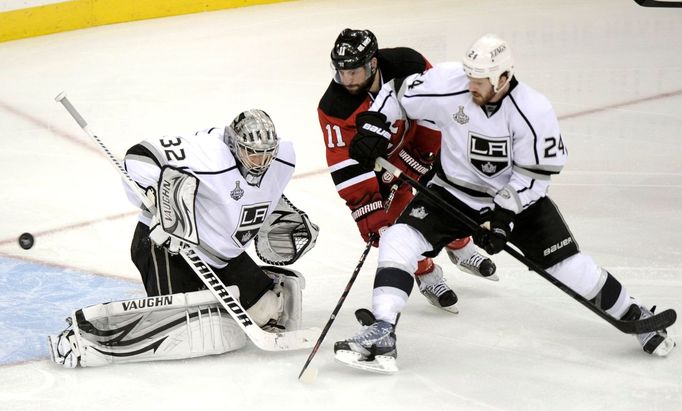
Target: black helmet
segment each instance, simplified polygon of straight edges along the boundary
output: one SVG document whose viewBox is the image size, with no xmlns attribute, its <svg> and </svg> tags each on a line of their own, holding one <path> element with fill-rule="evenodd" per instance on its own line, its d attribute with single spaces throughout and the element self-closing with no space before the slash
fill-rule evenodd
<svg viewBox="0 0 682 411">
<path fill-rule="evenodd" d="M 352 69 L 366 65 L 376 53 L 378 49 L 378 43 L 375 35 L 370 30 L 354 30 L 346 27 L 338 36 L 331 52 L 332 65 L 338 70 Z"/>
</svg>

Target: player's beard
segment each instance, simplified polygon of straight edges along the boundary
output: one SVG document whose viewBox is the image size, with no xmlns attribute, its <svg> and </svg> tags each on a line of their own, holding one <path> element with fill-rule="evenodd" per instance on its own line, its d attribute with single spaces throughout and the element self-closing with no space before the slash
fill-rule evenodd
<svg viewBox="0 0 682 411">
<path fill-rule="evenodd" d="M 355 95 L 359 95 L 367 93 L 371 87 L 375 77 L 377 69 L 373 74 L 368 77 L 365 81 L 361 83 L 348 85 L 344 85 L 344 87 L 350 94 Z"/>
<path fill-rule="evenodd" d="M 495 95 L 496 94 L 492 88 L 487 92 L 487 93 L 483 94 L 476 92 L 471 92 L 473 101 L 478 105 L 482 107 L 483 106 L 491 101 L 491 100 Z"/>
</svg>

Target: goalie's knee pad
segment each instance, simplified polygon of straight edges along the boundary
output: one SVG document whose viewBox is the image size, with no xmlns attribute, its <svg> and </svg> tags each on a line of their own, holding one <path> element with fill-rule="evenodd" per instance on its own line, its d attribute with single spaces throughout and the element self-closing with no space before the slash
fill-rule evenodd
<svg viewBox="0 0 682 411">
<path fill-rule="evenodd" d="M 266 291 L 260 299 L 247 310 L 247 312 L 257 325 L 262 328 L 269 327 L 276 325 L 283 311 L 283 297 L 274 287 L 273 290 Z"/>
<path fill-rule="evenodd" d="M 278 296 L 278 313 L 271 313 L 272 317 L 275 321 L 269 324 L 275 328 L 290 330 L 300 329 L 302 320 L 302 291 L 305 287 L 305 278 L 297 271 L 280 267 L 271 266 L 267 266 L 262 268 L 268 276 L 273 279 L 274 285 L 272 293 Z"/>
<path fill-rule="evenodd" d="M 116 363 L 179 359 L 219 354 L 239 349 L 246 344 L 246 336 L 240 327 L 218 303 L 210 290 L 104 303 L 78 310 L 66 321 L 71 324 L 60 335 L 48 337 L 52 361 L 69 368 L 98 366 Z M 229 287 L 231 292 L 238 296 L 237 287 Z"/>
</svg>

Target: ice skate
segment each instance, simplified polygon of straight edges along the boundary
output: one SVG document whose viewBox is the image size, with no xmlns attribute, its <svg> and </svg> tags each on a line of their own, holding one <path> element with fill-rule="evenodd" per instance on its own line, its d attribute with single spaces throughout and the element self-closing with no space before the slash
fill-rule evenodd
<svg viewBox="0 0 682 411">
<path fill-rule="evenodd" d="M 665 329 L 648 333 L 638 334 L 637 338 L 644 351 L 649 354 L 664 357 L 676 346 L 676 342 L 669 337 Z M 655 310 L 655 306 L 650 310 L 649 310 L 642 306 L 636 304 L 632 304 L 627 312 L 621 319 L 633 321 L 635 320 L 648 318 L 652 316 Z"/>
<path fill-rule="evenodd" d="M 466 246 L 460 249 L 445 248 L 448 256 L 452 262 L 454 264 L 462 271 L 472 275 L 493 281 L 499 281 L 499 277 L 495 274 L 496 270 L 496 265 L 491 259 L 484 256 L 474 249 L 474 245 L 470 243 Z"/>
<path fill-rule="evenodd" d="M 362 327 L 361 331 L 353 337 L 345 340 L 336 342 L 334 346 L 335 357 L 337 361 L 354 368 L 384 374 L 391 374 L 398 371 L 396 360 L 397 354 L 396 343 L 395 326 L 385 321 L 377 321 L 372 313 L 366 309 L 358 309 L 355 314 Z"/>
<path fill-rule="evenodd" d="M 71 326 L 71 316 L 67 320 L 69 326 L 57 336 L 48 336 L 48 344 L 50 351 L 52 361 L 67 368 L 77 368 L 80 364 L 80 349 L 74 331 Z"/>
<path fill-rule="evenodd" d="M 446 283 L 443 274 L 442 268 L 436 264 L 431 262 L 430 270 L 423 274 L 415 273 L 415 278 L 419 287 L 420 291 L 427 299 L 431 304 L 446 311 L 456 314 L 459 312 L 455 305 L 458 299 L 455 293 Z"/>
</svg>

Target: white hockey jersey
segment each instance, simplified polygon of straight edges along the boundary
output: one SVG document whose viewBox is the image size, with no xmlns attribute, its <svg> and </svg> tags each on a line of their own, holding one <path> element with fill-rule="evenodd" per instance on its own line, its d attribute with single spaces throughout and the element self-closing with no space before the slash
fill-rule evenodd
<svg viewBox="0 0 682 411">
<path fill-rule="evenodd" d="M 292 143 L 280 141 L 277 157 L 271 164 L 258 186 L 249 186 L 238 169 L 236 159 L 223 139 L 224 128 L 212 128 L 187 136 L 160 137 L 146 140 L 130 148 L 125 157 L 124 166 L 131 177 L 144 190 L 149 186 L 157 187 L 161 169 L 165 165 L 170 165 L 192 173 L 198 178 L 199 182 L 195 203 L 196 222 L 199 239 L 198 253 L 210 265 L 220 268 L 226 266 L 228 261 L 242 253 L 250 244 L 263 223 L 276 207 L 294 171 L 295 155 Z M 141 208 L 141 203 L 125 184 L 129 201 Z M 140 215 L 140 221 L 149 225 L 152 215 L 145 209 Z"/>
<path fill-rule="evenodd" d="M 498 103 L 482 107 L 474 103 L 468 88 L 468 80 L 459 63 L 444 63 L 424 72 L 385 84 L 370 110 L 383 112 L 392 124 L 396 119 L 409 118 L 429 122 L 442 133 L 442 144 L 440 156 L 440 167 L 432 183 L 443 187 L 470 206 L 479 210 L 493 207 L 493 197 L 505 187 L 517 195 L 503 206 L 517 213 L 547 194 L 551 174 L 558 174 L 567 160 L 567 151 L 560 133 L 557 118 L 549 101 L 541 94 L 513 78 L 507 95 Z"/>
</svg>

